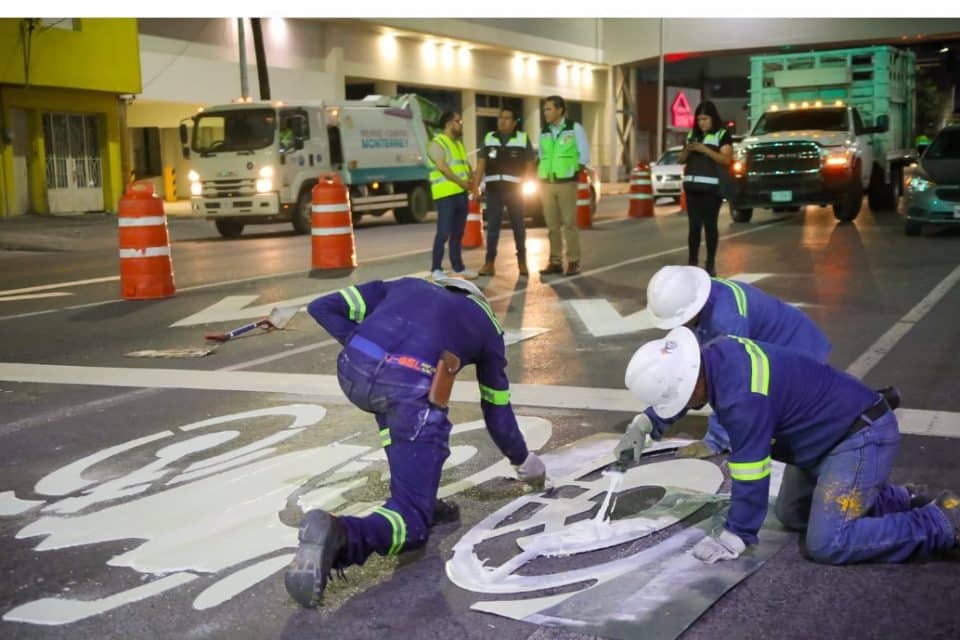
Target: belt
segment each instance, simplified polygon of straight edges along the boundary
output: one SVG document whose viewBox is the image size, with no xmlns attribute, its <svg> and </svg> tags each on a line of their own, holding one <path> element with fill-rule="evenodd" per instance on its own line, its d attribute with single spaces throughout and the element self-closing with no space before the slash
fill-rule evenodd
<svg viewBox="0 0 960 640">
<path fill-rule="evenodd" d="M 541 181 L 553 184 L 563 183 L 576 182 L 578 178 L 575 174 L 574 176 L 567 178 L 547 178 L 545 179 L 541 178 Z"/>
<path fill-rule="evenodd" d="M 881 397 L 881 399 L 861 414 L 853 423 L 844 436 L 841 441 L 846 439 L 866 427 L 871 425 L 891 410 L 890 406 L 885 398 Z"/>
<path fill-rule="evenodd" d="M 349 346 L 377 360 L 382 360 L 389 363 L 411 369 L 428 376 L 433 376 L 436 371 L 435 366 L 413 356 L 398 354 L 391 354 L 375 343 L 361 336 L 354 336 L 348 343 Z"/>
</svg>

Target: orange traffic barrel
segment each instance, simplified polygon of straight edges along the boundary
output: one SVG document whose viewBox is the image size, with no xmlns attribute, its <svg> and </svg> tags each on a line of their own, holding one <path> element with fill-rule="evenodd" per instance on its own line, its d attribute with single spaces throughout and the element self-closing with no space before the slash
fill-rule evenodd
<svg viewBox="0 0 960 640">
<path fill-rule="evenodd" d="M 467 218 L 462 241 L 462 248 L 475 248 L 483 246 L 482 217 L 479 201 L 471 195 L 469 198 L 469 205 Z"/>
<path fill-rule="evenodd" d="M 687 200 L 685 190 L 681 190 L 680 203 L 680 209 L 683 213 L 687 211 Z"/>
<path fill-rule="evenodd" d="M 153 184 L 147 180 L 128 184 L 118 206 L 119 245 L 121 296 L 126 299 L 150 299 L 170 297 L 176 294 L 167 222 L 161 199 L 155 194 Z"/>
<path fill-rule="evenodd" d="M 576 209 L 576 224 L 578 228 L 585 229 L 592 227 L 592 219 L 590 189 L 586 170 L 581 170 L 578 174 L 577 186 Z"/>
<path fill-rule="evenodd" d="M 630 194 L 629 217 L 650 217 L 654 215 L 653 198 L 650 167 L 647 163 L 639 162 L 631 173 L 630 182 Z"/>
<path fill-rule="evenodd" d="M 348 268 L 357 267 L 355 243 L 348 187 L 344 185 L 338 173 L 320 174 L 318 184 L 313 187 L 311 216 L 312 228 L 312 266 L 313 270 Z"/>
</svg>

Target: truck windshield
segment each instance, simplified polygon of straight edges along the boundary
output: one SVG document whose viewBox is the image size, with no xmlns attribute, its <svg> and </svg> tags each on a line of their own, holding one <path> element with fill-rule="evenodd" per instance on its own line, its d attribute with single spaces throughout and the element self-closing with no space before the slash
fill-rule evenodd
<svg viewBox="0 0 960 640">
<path fill-rule="evenodd" d="M 760 135 L 784 131 L 817 130 L 830 131 L 847 131 L 847 109 L 806 109 L 798 110 L 767 112 L 761 117 L 753 131 L 753 135 Z"/>
<path fill-rule="evenodd" d="M 960 159 L 960 129 L 955 130 L 943 131 L 936 137 L 927 150 L 924 156 L 925 159 Z"/>
<path fill-rule="evenodd" d="M 249 151 L 265 147 L 273 143 L 276 126 L 276 113 L 270 109 L 240 109 L 233 111 L 202 113 L 195 118 L 191 148 L 199 154 L 226 151 Z"/>
</svg>

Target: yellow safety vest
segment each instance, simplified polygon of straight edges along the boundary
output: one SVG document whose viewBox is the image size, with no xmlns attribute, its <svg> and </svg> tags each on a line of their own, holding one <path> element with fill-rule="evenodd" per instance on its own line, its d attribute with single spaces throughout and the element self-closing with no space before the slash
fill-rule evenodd
<svg viewBox="0 0 960 640">
<path fill-rule="evenodd" d="M 469 179 L 470 171 L 465 148 L 461 140 L 455 141 L 445 134 L 441 133 L 435 136 L 433 141 L 440 145 L 444 151 L 447 164 L 451 171 L 458 177 L 465 181 Z M 434 200 L 459 194 L 465 191 L 462 187 L 447 178 L 437 167 L 432 158 L 428 155 L 430 170 L 431 193 Z"/>
</svg>

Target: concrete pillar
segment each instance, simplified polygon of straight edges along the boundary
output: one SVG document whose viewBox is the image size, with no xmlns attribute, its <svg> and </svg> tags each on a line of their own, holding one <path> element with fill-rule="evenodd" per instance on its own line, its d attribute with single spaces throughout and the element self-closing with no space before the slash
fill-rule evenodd
<svg viewBox="0 0 960 640">
<path fill-rule="evenodd" d="M 527 133 L 532 143 L 536 148 L 539 144 L 540 127 L 541 115 L 541 98 L 534 96 L 523 97 L 523 107 L 524 129 Z"/>
<path fill-rule="evenodd" d="M 476 108 L 476 92 L 472 90 L 461 90 L 461 96 L 463 127 L 463 143 L 470 157 L 471 166 L 476 166 L 476 156 L 473 152 L 477 149 Z"/>
<path fill-rule="evenodd" d="M 324 60 L 324 71 L 330 74 L 334 90 L 334 94 L 331 98 L 333 102 L 345 100 L 344 48 L 342 41 L 343 36 L 341 27 L 332 24 L 327 26 L 326 35 L 327 48 Z"/>
</svg>

